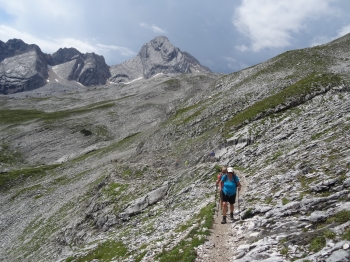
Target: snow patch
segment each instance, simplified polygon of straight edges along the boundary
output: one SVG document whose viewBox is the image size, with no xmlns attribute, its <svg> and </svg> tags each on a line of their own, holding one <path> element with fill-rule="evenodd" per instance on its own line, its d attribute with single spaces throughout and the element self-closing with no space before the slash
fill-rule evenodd
<svg viewBox="0 0 350 262">
<path fill-rule="evenodd" d="M 159 75 L 163 75 L 163 73 L 157 73 L 157 74 L 152 77 L 155 77 Z"/>
<path fill-rule="evenodd" d="M 140 77 L 140 78 L 135 79 L 129 82 L 123 83 L 125 84 L 129 84 L 135 81 L 142 79 L 144 77 Z"/>
</svg>

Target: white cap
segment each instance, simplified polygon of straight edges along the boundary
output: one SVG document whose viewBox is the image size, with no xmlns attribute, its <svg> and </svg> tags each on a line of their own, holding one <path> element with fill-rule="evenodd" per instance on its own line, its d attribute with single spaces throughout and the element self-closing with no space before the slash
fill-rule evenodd
<svg viewBox="0 0 350 262">
<path fill-rule="evenodd" d="M 228 173 L 231 173 L 229 172 L 233 173 L 234 171 L 232 167 L 228 167 L 227 170 Z"/>
</svg>

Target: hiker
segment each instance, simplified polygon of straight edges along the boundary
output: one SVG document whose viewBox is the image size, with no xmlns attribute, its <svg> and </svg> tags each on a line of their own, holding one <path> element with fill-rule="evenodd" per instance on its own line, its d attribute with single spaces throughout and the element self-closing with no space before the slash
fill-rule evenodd
<svg viewBox="0 0 350 262">
<path fill-rule="evenodd" d="M 223 166 L 221 172 L 222 173 L 219 173 L 217 177 L 216 186 L 218 189 L 220 193 L 220 207 L 223 213 L 223 206 L 222 193 L 223 181 L 222 183 L 221 179 L 223 175 L 227 175 L 227 167 Z"/>
<path fill-rule="evenodd" d="M 223 175 L 221 179 L 223 183 L 222 189 L 223 211 L 223 219 L 221 223 L 224 224 L 226 223 L 227 201 L 230 205 L 230 218 L 233 219 L 234 203 L 235 203 L 236 193 L 237 187 L 240 192 L 241 186 L 238 176 L 236 176 L 232 167 L 228 167 L 227 170 L 227 175 Z"/>
</svg>

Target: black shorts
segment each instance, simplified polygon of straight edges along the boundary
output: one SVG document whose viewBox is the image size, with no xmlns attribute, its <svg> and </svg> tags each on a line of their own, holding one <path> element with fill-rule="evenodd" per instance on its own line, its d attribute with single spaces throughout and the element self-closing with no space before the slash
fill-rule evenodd
<svg viewBox="0 0 350 262">
<path fill-rule="evenodd" d="M 231 196 L 229 196 L 222 192 L 222 198 L 223 202 L 229 202 L 230 204 L 234 204 L 235 202 L 236 194 L 235 194 Z"/>
<path fill-rule="evenodd" d="M 220 199 L 223 200 L 223 192 L 224 191 L 220 190 Z"/>
</svg>

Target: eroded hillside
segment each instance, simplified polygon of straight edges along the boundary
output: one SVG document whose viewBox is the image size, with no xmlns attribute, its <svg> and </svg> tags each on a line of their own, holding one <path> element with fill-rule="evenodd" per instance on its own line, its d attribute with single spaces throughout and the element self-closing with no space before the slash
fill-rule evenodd
<svg viewBox="0 0 350 262">
<path fill-rule="evenodd" d="M 259 65 L 228 75 L 203 74 L 163 75 L 125 85 L 108 85 L 91 88 L 71 86 L 67 83 L 56 83 L 34 91 L 1 97 L 1 164 L 0 185 L 1 189 L 0 226 L 1 234 L 0 257 L 2 261 L 90 261 L 95 258 L 101 261 L 182 261 L 186 258 L 204 262 L 211 246 L 205 244 L 213 219 L 215 195 L 214 180 L 218 165 L 232 165 L 246 178 L 248 185 L 241 208 L 244 220 L 237 220 L 224 226 L 231 232 L 230 243 L 235 251 L 228 261 L 289 261 L 298 259 L 309 261 L 348 259 L 350 205 L 349 201 L 350 169 L 349 149 L 350 105 L 349 83 L 350 61 L 349 35 L 325 45 L 307 49 L 290 51 Z M 216 151 L 215 163 L 208 154 Z"/>
</svg>

